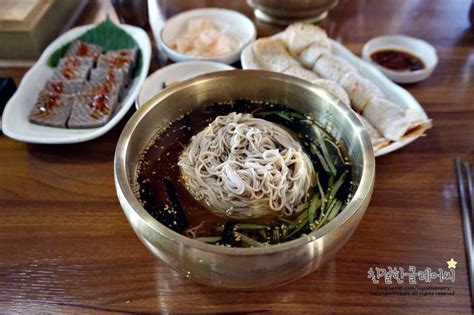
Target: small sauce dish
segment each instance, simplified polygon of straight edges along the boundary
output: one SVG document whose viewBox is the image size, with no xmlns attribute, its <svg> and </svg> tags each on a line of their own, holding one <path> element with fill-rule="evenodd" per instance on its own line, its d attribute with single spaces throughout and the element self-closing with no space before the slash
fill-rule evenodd
<svg viewBox="0 0 474 315">
<path fill-rule="evenodd" d="M 239 12 L 231 10 L 216 8 L 207 8 L 205 9 L 197 9 L 186 11 L 175 16 L 168 20 L 163 27 L 160 33 L 159 44 L 170 59 L 176 62 L 196 60 L 205 61 L 211 61 L 229 64 L 236 62 L 240 59 L 240 54 L 245 47 L 256 39 L 256 29 L 254 23 L 248 18 Z M 208 57 L 184 54 L 179 52 L 171 47 L 174 41 L 185 33 L 188 27 L 188 23 L 197 19 L 203 19 L 210 20 L 218 26 L 219 28 L 235 37 L 239 44 L 232 52 L 222 55 Z"/>
<path fill-rule="evenodd" d="M 415 38 L 402 35 L 394 35 L 392 36 L 381 36 L 372 39 L 365 44 L 362 50 L 362 58 L 366 61 L 374 65 L 393 81 L 399 83 L 413 83 L 421 81 L 431 75 L 438 63 L 438 56 L 435 48 L 425 41 Z"/>
</svg>

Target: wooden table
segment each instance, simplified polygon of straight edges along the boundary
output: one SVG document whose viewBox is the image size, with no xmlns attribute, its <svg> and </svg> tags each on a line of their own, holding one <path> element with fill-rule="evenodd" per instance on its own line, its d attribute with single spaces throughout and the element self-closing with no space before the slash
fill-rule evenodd
<svg viewBox="0 0 474 315">
<path fill-rule="evenodd" d="M 377 179 L 371 204 L 362 222 L 350 240 L 334 259 L 309 276 L 283 287 L 252 292 L 230 291 L 202 286 L 187 280 L 152 256 L 137 239 L 123 214 L 116 197 L 113 181 L 113 159 L 116 142 L 127 118 L 105 136 L 90 142 L 68 145 L 38 145 L 21 143 L 0 135 L 0 311 L 39 312 L 91 312 L 95 311 L 140 312 L 170 311 L 226 312 L 249 311 L 380 313 L 384 312 L 471 313 L 467 270 L 453 161 L 456 155 L 473 160 L 474 138 L 474 34 L 469 23 L 468 14 L 471 4 L 469 0 L 385 1 L 343 0 L 321 25 L 336 39 L 358 54 L 366 41 L 377 35 L 401 33 L 425 39 L 437 47 L 440 63 L 432 76 L 422 83 L 405 86 L 419 101 L 433 120 L 435 126 L 424 137 L 403 149 L 377 159 Z M 447 286 L 454 295 L 428 296 L 377 295 L 390 285 L 381 284 L 379 289 L 367 278 L 369 268 L 416 266 L 418 270 L 448 268 L 446 263 L 451 257 L 458 261 L 454 283 L 432 280 L 431 287 Z M 84 24 L 99 20 L 112 10 L 110 3 L 96 0 L 90 3 L 77 24 Z M 170 1 L 164 3 L 168 16 L 191 7 L 224 5 L 223 1 Z M 0 76 L 13 76 L 18 83 L 27 69 L 1 69 Z M 244 1 L 225 1 L 229 7 L 252 16 Z M 256 22 L 261 36 L 272 34 L 282 29 Z M 404 288 L 412 287 L 405 279 Z M 429 285 L 419 281 L 418 287 Z"/>
</svg>

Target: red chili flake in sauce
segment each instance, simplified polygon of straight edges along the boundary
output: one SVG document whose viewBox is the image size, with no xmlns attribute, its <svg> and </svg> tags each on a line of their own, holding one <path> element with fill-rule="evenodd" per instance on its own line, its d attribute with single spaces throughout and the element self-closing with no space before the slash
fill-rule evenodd
<svg viewBox="0 0 474 315">
<path fill-rule="evenodd" d="M 111 69 L 109 69 L 103 83 L 103 86 L 110 90 L 114 85 L 116 79 L 114 71 Z"/>
<path fill-rule="evenodd" d="M 62 71 L 62 75 L 67 79 L 73 79 L 77 76 L 76 75 L 71 67 L 64 67 Z"/>
<path fill-rule="evenodd" d="M 109 58 L 109 63 L 110 65 L 118 68 L 122 68 L 128 64 L 130 63 L 130 58 L 126 57 L 113 57 Z"/>
<path fill-rule="evenodd" d="M 381 66 L 392 70 L 401 71 L 415 71 L 424 69 L 426 67 L 422 60 L 411 53 L 399 50 L 391 49 L 384 49 L 372 53 L 370 56 L 372 60 Z"/>
<path fill-rule="evenodd" d="M 64 65 L 67 67 L 74 67 L 79 66 L 80 62 L 76 58 L 72 57 L 68 57 L 65 61 Z"/>
<path fill-rule="evenodd" d="M 50 86 L 55 92 L 60 93 L 62 92 L 63 88 L 63 82 L 60 80 L 55 80 L 50 83 Z"/>
<path fill-rule="evenodd" d="M 94 92 L 94 97 L 93 95 L 92 100 L 89 105 L 92 110 L 91 114 L 90 112 L 90 116 L 94 119 L 99 119 L 101 116 L 110 114 L 110 109 L 107 105 L 106 101 L 110 98 L 106 95 L 110 92 L 109 86 L 108 88 L 105 84 L 96 89 Z"/>
<path fill-rule="evenodd" d="M 86 44 L 81 42 L 79 45 L 79 46 L 76 53 L 78 56 L 87 57 L 92 57 L 95 59 L 97 59 L 99 57 L 100 53 L 98 52 L 92 51 Z"/>
<path fill-rule="evenodd" d="M 115 74 L 113 70 L 109 69 L 109 70 L 105 79 L 106 82 L 111 82 L 115 81 Z"/>
<path fill-rule="evenodd" d="M 35 116 L 48 116 L 55 107 L 61 106 L 61 103 L 58 102 L 60 94 L 55 92 L 48 92 L 48 93 L 41 95 L 39 100 L 37 104 L 38 112 Z"/>
<path fill-rule="evenodd" d="M 77 50 L 77 55 L 81 56 L 85 56 L 88 55 L 89 51 L 89 49 L 87 45 L 81 42 L 79 45 L 79 46 Z"/>
</svg>

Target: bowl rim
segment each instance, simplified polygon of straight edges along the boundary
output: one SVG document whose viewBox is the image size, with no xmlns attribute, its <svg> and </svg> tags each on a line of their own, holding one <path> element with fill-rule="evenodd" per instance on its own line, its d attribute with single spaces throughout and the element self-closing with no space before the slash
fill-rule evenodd
<svg viewBox="0 0 474 315">
<path fill-rule="evenodd" d="M 210 61 L 221 62 L 226 59 L 230 58 L 236 54 L 240 55 L 241 51 L 248 45 L 256 39 L 257 31 L 254 23 L 246 16 L 238 11 L 224 8 L 197 8 L 181 12 L 168 19 L 159 32 L 159 41 L 166 52 L 173 54 L 181 60 L 190 61 Z M 219 13 L 221 12 L 225 12 L 236 16 L 247 23 L 251 28 L 251 33 L 248 39 L 242 42 L 240 46 L 235 51 L 222 55 L 214 56 L 210 57 L 189 55 L 181 53 L 171 48 L 163 38 L 163 34 L 169 26 L 171 22 L 174 22 L 181 19 L 185 19 L 184 22 L 189 19 L 188 15 L 198 15 L 204 13 Z M 239 32 L 232 32 L 237 34 Z"/>
<path fill-rule="evenodd" d="M 167 88 L 150 99 L 131 117 L 122 131 L 117 144 L 114 161 L 114 175 L 116 188 L 119 199 L 123 198 L 126 202 L 128 207 L 140 218 L 141 222 L 170 241 L 207 252 L 218 254 L 241 256 L 256 256 L 276 253 L 301 246 L 323 237 L 331 231 L 339 229 L 348 222 L 350 218 L 356 214 L 366 199 L 370 198 L 375 179 L 375 158 L 369 135 L 360 120 L 350 107 L 325 90 L 305 80 L 279 73 L 259 70 L 231 70 L 206 74 L 179 82 Z M 152 111 L 154 107 L 171 95 L 191 86 L 214 80 L 220 80 L 230 77 L 253 75 L 263 79 L 282 81 L 289 84 L 299 85 L 320 96 L 336 106 L 348 122 L 354 124 L 355 131 L 359 132 L 363 147 L 363 160 L 361 180 L 349 203 L 334 219 L 319 229 L 297 239 L 282 243 L 259 248 L 240 248 L 220 246 L 205 243 L 194 240 L 170 229 L 153 218 L 143 207 L 135 196 L 128 178 L 126 168 L 127 163 L 126 158 L 129 143 L 136 128 L 140 123 L 143 117 Z"/>
<path fill-rule="evenodd" d="M 429 76 L 430 73 L 435 69 L 439 62 L 439 59 L 436 48 L 425 40 L 401 34 L 396 35 L 384 35 L 375 37 L 366 42 L 362 49 L 362 58 L 374 65 L 383 72 L 392 77 L 398 77 L 407 79 L 425 75 Z M 397 71 L 382 66 L 373 61 L 370 55 L 374 51 L 386 48 L 393 48 L 394 45 L 404 48 L 400 48 L 414 55 L 422 60 L 427 66 L 426 57 L 421 54 L 417 51 L 408 47 L 399 41 L 411 42 L 423 45 L 425 48 L 433 53 L 434 62 L 428 66 L 426 68 L 414 71 Z M 377 42 L 382 40 L 393 41 L 397 41 L 397 44 L 389 44 L 389 43 L 382 45 L 377 44 Z M 371 48 L 369 48 L 373 45 L 377 46 Z"/>
<path fill-rule="evenodd" d="M 289 12 L 290 14 L 293 12 L 300 12 L 303 10 L 299 9 L 296 9 L 292 10 L 285 8 L 281 9 L 259 3 L 258 0 L 246 0 L 246 3 L 253 9 L 259 9 L 263 11 L 272 12 Z M 305 11 L 315 14 L 313 13 L 322 13 L 333 9 L 339 4 L 340 0 L 333 0 L 333 1 L 325 6 L 320 5 L 317 7 L 304 8 L 304 12 Z"/>
</svg>

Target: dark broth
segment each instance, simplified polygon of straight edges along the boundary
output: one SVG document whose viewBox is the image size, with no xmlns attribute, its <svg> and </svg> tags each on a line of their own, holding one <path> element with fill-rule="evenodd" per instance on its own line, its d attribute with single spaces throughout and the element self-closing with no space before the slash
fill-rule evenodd
<svg viewBox="0 0 474 315">
<path fill-rule="evenodd" d="M 226 115 L 232 112 L 253 113 L 257 118 L 259 113 L 266 113 L 265 119 L 283 125 L 299 139 L 305 151 L 310 156 L 323 187 L 327 187 L 330 181 L 334 181 L 327 175 L 317 157 L 311 154 L 310 144 L 312 140 L 311 131 L 304 126 L 293 123 L 271 112 L 295 112 L 284 106 L 264 103 L 256 101 L 238 100 L 232 102 L 209 105 L 185 114 L 158 133 L 143 152 L 137 170 L 137 179 L 138 187 L 137 196 L 146 210 L 156 219 L 170 228 L 190 237 L 188 229 L 200 226 L 192 236 L 207 242 L 242 247 L 250 244 L 241 242 L 239 238 L 225 241 L 217 239 L 231 230 L 235 231 L 241 223 L 262 224 L 268 226 L 263 229 L 240 229 L 248 236 L 264 244 L 274 244 L 282 241 L 282 229 L 285 229 L 285 223 L 275 216 L 270 216 L 238 222 L 216 216 L 194 199 L 181 182 L 179 168 L 177 164 L 180 154 L 193 136 L 202 130 L 218 116 Z M 348 170 L 348 175 L 336 195 L 337 198 L 345 203 L 350 199 L 353 189 L 351 181 L 352 177 L 350 163 L 344 147 L 322 129 L 323 136 L 331 139 L 338 147 L 343 156 L 344 163 L 337 164 L 338 173 Z M 339 154 L 335 148 L 329 145 L 328 149 L 332 155 Z M 285 221 L 293 221 L 300 214 L 296 214 L 292 217 L 284 217 Z M 286 236 L 284 242 L 298 237 L 302 234 L 296 234 L 291 237 Z M 301 228 L 302 232 L 309 232 L 308 228 Z M 178 204 L 174 200 L 177 194 Z"/>
</svg>

